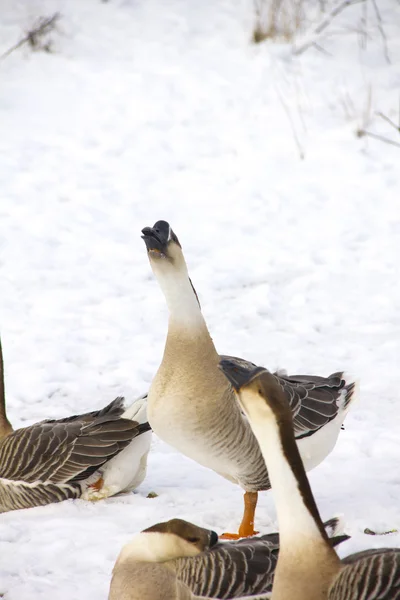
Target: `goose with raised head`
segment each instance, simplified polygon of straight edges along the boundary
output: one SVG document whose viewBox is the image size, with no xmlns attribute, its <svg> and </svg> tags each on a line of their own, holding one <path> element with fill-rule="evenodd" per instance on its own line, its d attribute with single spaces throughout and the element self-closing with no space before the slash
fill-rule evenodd
<svg viewBox="0 0 400 600">
<path fill-rule="evenodd" d="M 258 491 L 270 489 L 268 473 L 257 441 L 237 402 L 232 388 L 218 368 L 220 357 L 216 350 L 202 314 L 197 294 L 192 284 L 180 244 L 177 237 L 167 222 L 159 221 L 152 227 L 146 227 L 142 231 L 152 269 L 165 296 L 170 314 L 167 338 L 162 362 L 152 382 L 148 395 L 148 418 L 153 429 L 160 438 L 202 465 L 212 469 L 244 490 L 244 513 L 238 534 L 228 534 L 221 537 L 236 538 L 254 535 L 254 518 Z M 289 401 L 293 412 L 297 441 L 307 469 L 315 467 L 328 455 L 335 445 L 342 423 L 354 396 L 354 384 L 346 380 L 342 373 L 336 373 L 326 378 L 309 376 L 289 377 L 274 374 Z M 241 359 L 233 359 L 253 369 L 253 364 Z"/>
<path fill-rule="evenodd" d="M 118 398 L 100 410 L 56 420 L 47 420 L 13 431 L 7 417 L 4 384 L 4 364 L 0 346 L 0 513 L 14 510 L 39 506 L 72 498 L 81 498 L 95 500 L 129 490 L 140 484 L 145 475 L 147 457 L 151 441 L 151 428 L 146 419 L 146 398 L 140 398 L 126 410 L 123 398 Z"/>
<path fill-rule="evenodd" d="M 277 512 L 280 537 L 280 550 L 272 592 L 272 600 L 400 600 L 400 549 L 375 549 L 351 555 L 341 561 L 329 543 L 306 473 L 295 439 L 292 414 L 286 398 L 275 378 L 263 368 L 257 367 L 250 371 L 229 360 L 221 360 L 221 368 L 238 395 L 239 402 L 248 418 L 259 444 L 267 465 Z"/>
<path fill-rule="evenodd" d="M 153 595 L 143 595 L 144 591 L 158 585 L 163 590 L 165 581 L 170 580 L 172 587 L 176 582 L 186 586 L 195 597 L 227 599 L 266 593 L 271 589 L 279 548 L 279 535 L 275 533 L 234 542 L 218 543 L 218 535 L 214 532 L 180 519 L 172 520 L 154 525 L 136 536 L 123 547 L 115 565 L 110 590 L 110 600 L 139 600 L 154 599 Z M 340 521 L 333 519 L 324 524 L 331 534 L 330 543 L 336 545 L 347 539 L 348 535 L 336 536 Z M 170 599 L 169 594 L 161 597 Z"/>
</svg>

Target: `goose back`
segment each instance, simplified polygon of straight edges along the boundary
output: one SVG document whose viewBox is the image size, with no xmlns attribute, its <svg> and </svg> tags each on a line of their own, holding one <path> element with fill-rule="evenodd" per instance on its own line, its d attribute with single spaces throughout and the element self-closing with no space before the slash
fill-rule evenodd
<svg viewBox="0 0 400 600">
<path fill-rule="evenodd" d="M 277 532 L 256 538 L 230 543 L 219 544 L 208 551 L 192 558 L 180 558 L 174 561 L 177 577 L 187 585 L 195 595 L 224 599 L 252 595 L 270 590 L 276 565 L 279 547 L 279 536 Z"/>
<path fill-rule="evenodd" d="M 373 549 L 351 555 L 342 560 L 345 567 L 335 579 L 329 591 L 328 600 L 400 600 L 400 549 Z"/>
<path fill-rule="evenodd" d="M 47 420 L 16 431 L 2 440 L 0 444 L 0 512 L 32 507 L 81 496 L 82 484 L 106 462 L 126 447 L 134 437 L 149 428 L 149 424 L 139 425 L 133 421 L 120 418 L 123 408 L 123 398 L 118 398 L 102 410 L 57 420 Z"/>
</svg>

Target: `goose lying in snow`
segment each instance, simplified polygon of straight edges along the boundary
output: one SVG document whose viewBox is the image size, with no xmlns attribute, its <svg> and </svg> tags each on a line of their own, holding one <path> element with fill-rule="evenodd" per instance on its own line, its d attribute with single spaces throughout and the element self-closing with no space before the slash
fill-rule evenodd
<svg viewBox="0 0 400 600">
<path fill-rule="evenodd" d="M 174 519 L 167 522 L 156 524 L 136 536 L 123 547 L 114 567 L 110 590 L 109 600 L 150 600 L 184 598 L 201 597 L 225 599 L 234 598 L 267 592 L 271 587 L 279 550 L 279 536 L 275 533 L 236 542 L 218 543 L 218 535 L 214 532 L 179 519 Z M 333 519 L 324 524 L 334 536 L 338 527 L 338 519 Z M 348 535 L 331 537 L 330 542 L 334 545 L 346 540 Z M 175 595 L 166 593 L 165 588 L 172 590 L 181 590 Z"/>
<path fill-rule="evenodd" d="M 122 398 L 118 398 L 101 410 L 57 420 L 48 420 L 14 431 L 7 419 L 4 386 L 3 358 L 0 345 L 0 513 L 18 509 L 35 507 L 71 498 L 98 499 L 132 489 L 141 483 L 145 476 L 147 456 L 151 440 L 151 430 L 146 418 L 146 398 L 141 398 L 125 411 Z"/>
<path fill-rule="evenodd" d="M 146 227 L 142 231 L 152 269 L 164 293 L 170 313 L 168 333 L 162 363 L 151 385 L 148 396 L 148 416 L 151 426 L 159 437 L 186 455 L 244 488 L 245 510 L 238 534 L 229 534 L 222 537 L 238 538 L 254 535 L 254 517 L 258 491 L 271 488 L 267 470 L 257 441 L 238 404 L 231 386 L 218 368 L 220 357 L 217 353 L 201 312 L 197 295 L 188 274 L 186 263 L 177 237 L 167 222 L 159 220 L 152 228 Z M 318 465 L 333 450 L 343 421 L 353 399 L 354 383 L 346 381 L 342 373 L 336 373 L 326 378 L 309 376 L 288 377 L 275 374 L 275 378 L 284 391 L 292 409 L 296 438 L 307 470 Z M 230 357 L 238 363 L 253 368 L 253 363 Z"/>
<path fill-rule="evenodd" d="M 272 592 L 272 600 L 400 600 L 400 549 L 375 549 L 351 555 L 341 562 L 329 543 L 320 517 L 294 437 L 291 410 L 286 398 L 275 378 L 263 368 L 254 368 L 252 372 L 239 366 L 234 361 L 222 360 L 221 367 L 232 385 L 237 390 L 238 398 L 248 418 L 259 443 L 268 468 L 277 512 L 280 536 L 280 550 Z"/>
</svg>

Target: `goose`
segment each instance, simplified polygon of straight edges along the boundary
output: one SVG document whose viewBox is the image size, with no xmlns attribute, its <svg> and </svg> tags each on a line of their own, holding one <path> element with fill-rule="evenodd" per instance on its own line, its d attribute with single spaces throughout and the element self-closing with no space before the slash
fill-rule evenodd
<svg viewBox="0 0 400 600">
<path fill-rule="evenodd" d="M 223 534 L 222 539 L 235 539 L 254 535 L 254 516 L 259 491 L 270 489 L 269 477 L 259 445 L 246 418 L 240 408 L 232 388 L 218 367 L 219 357 L 202 314 L 197 294 L 189 276 L 181 245 L 175 233 L 166 221 L 157 221 L 153 227 L 145 227 L 142 232 L 152 270 L 165 296 L 169 311 L 169 324 L 163 359 L 148 391 L 148 418 L 154 432 L 163 440 L 190 458 L 215 471 L 244 490 L 244 512 L 238 533 Z M 277 373 L 274 376 L 288 398 L 293 414 L 297 442 L 307 470 L 314 468 L 332 451 L 344 419 L 354 398 L 355 383 L 346 379 L 342 373 L 335 373 L 326 378 L 309 376 L 288 377 Z M 239 358 L 229 357 L 237 363 L 254 367 L 253 363 Z"/>
<path fill-rule="evenodd" d="M 0 342 L 0 513 L 19 509 L 36 507 L 71 498 L 81 498 L 89 500 L 96 500 L 124 491 L 129 491 L 140 484 L 145 477 L 147 458 L 151 441 L 151 428 L 146 419 L 146 396 L 140 398 L 125 410 L 123 397 L 117 398 L 103 409 L 56 420 L 46 420 L 14 431 L 7 417 L 5 396 L 3 355 Z"/>
<path fill-rule="evenodd" d="M 256 367 L 250 371 L 225 358 L 221 363 L 221 368 L 238 395 L 238 399 L 249 420 L 268 467 L 277 512 L 280 540 L 280 551 L 272 591 L 272 600 L 391 600 L 400 599 L 400 548 L 369 550 L 349 556 L 341 561 L 329 543 L 306 473 L 295 439 L 292 414 L 286 398 L 275 378 L 263 367 Z"/>
<path fill-rule="evenodd" d="M 158 587 L 163 594 L 166 580 L 170 580 L 171 587 L 185 585 L 194 597 L 226 599 L 266 593 L 271 589 L 279 548 L 279 535 L 274 533 L 233 542 L 218 543 L 218 536 L 215 532 L 197 526 L 181 519 L 173 519 L 166 522 L 158 523 L 146 529 L 136 536 L 122 548 L 113 570 L 109 600 L 142 600 L 158 598 L 153 589 Z M 335 518 L 323 524 L 330 532 L 332 545 L 336 545 L 350 537 L 346 535 L 336 535 L 341 522 Z M 163 598 L 170 600 L 174 596 L 158 594 Z"/>
</svg>

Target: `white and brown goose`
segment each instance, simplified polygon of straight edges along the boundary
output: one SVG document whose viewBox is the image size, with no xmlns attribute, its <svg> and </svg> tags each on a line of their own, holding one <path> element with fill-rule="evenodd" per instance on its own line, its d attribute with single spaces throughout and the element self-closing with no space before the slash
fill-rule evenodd
<svg viewBox="0 0 400 600">
<path fill-rule="evenodd" d="M 73 498 L 93 500 L 107 497 L 123 491 L 130 491 L 141 483 L 146 473 L 147 456 L 151 442 L 151 429 L 146 417 L 146 397 L 140 398 L 126 409 L 123 398 L 117 398 L 103 409 L 58 420 L 47 420 L 14 431 L 7 418 L 6 409 L 3 357 L 0 344 L 0 513 L 18 509 L 30 508 Z"/>
<path fill-rule="evenodd" d="M 202 528 L 181 519 L 174 519 L 152 526 L 137 535 L 123 547 L 114 567 L 109 600 L 155 600 L 159 597 L 171 600 L 176 596 L 166 594 L 165 586 L 192 594 L 196 597 L 226 599 L 254 596 L 256 594 L 264 594 L 271 590 L 279 549 L 279 535 L 274 533 L 233 542 L 218 543 L 218 535 L 213 531 Z M 331 532 L 330 544 L 335 545 L 347 539 L 347 535 L 335 536 L 339 523 L 337 519 L 332 519 L 323 525 Z"/>
<path fill-rule="evenodd" d="M 257 367 L 250 371 L 229 360 L 221 360 L 221 368 L 237 392 L 239 401 L 248 418 L 259 444 L 267 465 L 277 512 L 280 538 L 280 550 L 272 592 L 272 600 L 400 600 L 400 549 L 375 549 L 351 555 L 341 561 L 329 542 L 312 493 L 294 435 L 292 413 L 284 393 L 274 377 L 263 368 Z"/>
<path fill-rule="evenodd" d="M 254 517 L 258 491 L 270 489 L 268 473 L 257 441 L 248 422 L 240 408 L 232 388 L 218 367 L 219 357 L 202 314 L 198 298 L 189 276 L 182 249 L 177 237 L 167 222 L 159 221 L 152 227 L 146 227 L 142 231 L 152 269 L 165 296 L 169 311 L 169 325 L 163 360 L 148 392 L 148 418 L 153 429 L 160 438 L 199 463 L 212 469 L 244 490 L 244 513 L 238 534 L 227 534 L 222 537 L 235 538 L 254 535 Z M 335 373 L 326 378 L 309 376 L 289 377 L 273 374 L 291 405 L 297 442 L 307 470 L 318 465 L 333 449 L 346 414 L 354 397 L 354 383 L 345 379 L 342 373 Z M 254 364 L 239 358 L 228 357 L 240 364 L 252 369 Z"/>
</svg>

